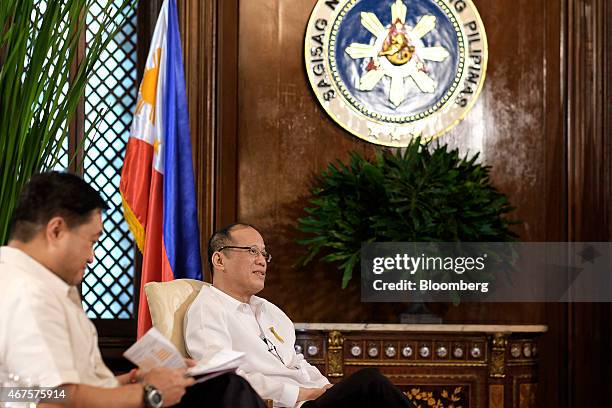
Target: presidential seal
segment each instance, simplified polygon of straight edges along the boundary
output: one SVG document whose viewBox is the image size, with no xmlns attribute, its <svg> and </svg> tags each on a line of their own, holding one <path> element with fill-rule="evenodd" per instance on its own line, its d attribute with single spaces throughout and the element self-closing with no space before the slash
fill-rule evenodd
<svg viewBox="0 0 612 408">
<path fill-rule="evenodd" d="M 306 32 L 305 45 L 306 69 L 310 83 L 319 101 L 328 114 L 341 126 L 358 137 L 376 144 L 398 147 L 406 146 L 412 138 L 419 136 L 425 141 L 438 137 L 460 122 L 475 103 L 483 85 L 487 62 L 487 41 L 483 24 L 473 3 L 468 0 L 318 0 L 311 15 Z"/>
</svg>

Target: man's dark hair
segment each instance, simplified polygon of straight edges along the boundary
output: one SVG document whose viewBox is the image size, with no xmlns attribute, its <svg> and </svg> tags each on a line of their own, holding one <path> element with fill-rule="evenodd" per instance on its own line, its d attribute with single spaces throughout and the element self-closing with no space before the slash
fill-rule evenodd
<svg viewBox="0 0 612 408">
<path fill-rule="evenodd" d="M 95 190 L 80 177 L 75 174 L 53 171 L 34 175 L 23 187 L 13 214 L 12 219 L 10 238 L 25 242 L 31 240 L 39 229 L 54 217 L 61 216 L 66 222 L 69 228 L 74 228 L 88 221 L 92 211 L 96 209 L 105 210 L 108 206 L 97 191 Z"/>
<path fill-rule="evenodd" d="M 212 257 L 214 253 L 224 246 L 231 245 L 231 231 L 235 229 L 242 228 L 247 228 L 249 227 L 257 230 L 254 226 L 244 223 L 234 223 L 228 225 L 217 231 L 212 235 L 208 242 L 208 246 L 207 250 L 208 260 L 210 266 L 211 276 L 214 274 L 214 269 L 212 261 Z"/>
</svg>

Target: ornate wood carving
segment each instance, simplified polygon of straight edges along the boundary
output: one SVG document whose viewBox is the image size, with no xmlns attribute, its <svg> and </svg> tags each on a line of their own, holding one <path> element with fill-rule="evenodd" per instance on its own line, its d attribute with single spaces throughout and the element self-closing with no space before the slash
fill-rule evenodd
<svg viewBox="0 0 612 408">
<path fill-rule="evenodd" d="M 326 340 L 327 348 L 314 356 L 305 355 L 308 361 L 327 374 L 332 382 L 336 382 L 366 367 L 375 367 L 404 392 L 424 407 L 434 406 L 443 407 L 459 406 L 477 408 L 519 408 L 519 392 L 523 383 L 537 384 L 539 350 L 535 352 L 540 334 L 535 332 L 516 332 L 508 330 L 502 333 L 449 331 L 441 332 L 389 330 L 345 329 L 340 326 L 326 328 L 300 328 L 296 333 L 296 343 L 305 351 L 310 344 L 320 344 Z M 439 345 L 454 345 L 481 346 L 481 355 L 476 357 L 470 352 L 459 355 L 446 355 L 438 353 Z M 413 354 L 399 352 L 390 357 L 386 351 L 386 347 L 406 344 L 431 346 L 432 353 L 426 357 L 421 356 L 418 347 Z M 510 356 L 510 345 L 521 345 L 520 354 L 514 357 Z M 378 346 L 377 353 L 370 354 L 367 345 Z M 527 391 L 523 389 L 524 401 L 531 401 Z M 498 364 L 494 358 L 495 354 L 501 356 Z M 360 349 L 352 352 L 354 346 Z M 428 405 L 432 400 L 434 405 Z"/>
<path fill-rule="evenodd" d="M 469 387 L 464 387 L 460 386 L 456 387 L 440 386 L 427 386 L 423 387 L 413 387 L 404 393 L 418 408 L 442 408 L 469 407 Z"/>
<path fill-rule="evenodd" d="M 331 331 L 328 335 L 327 367 L 327 377 L 342 377 L 344 374 L 343 362 L 344 358 L 343 353 L 343 347 L 344 339 L 342 334 L 338 331 Z"/>
<path fill-rule="evenodd" d="M 495 378 L 505 378 L 505 361 L 507 341 L 505 335 L 498 333 L 494 335 L 491 341 L 491 360 L 489 366 L 489 373 L 490 377 Z"/>
</svg>

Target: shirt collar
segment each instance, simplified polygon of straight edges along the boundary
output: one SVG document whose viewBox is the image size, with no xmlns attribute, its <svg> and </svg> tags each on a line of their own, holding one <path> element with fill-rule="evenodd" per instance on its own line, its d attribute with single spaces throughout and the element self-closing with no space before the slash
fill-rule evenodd
<svg viewBox="0 0 612 408">
<path fill-rule="evenodd" d="M 265 303 L 265 299 L 258 297 L 254 295 L 250 297 L 249 303 L 244 303 L 232 297 L 226 293 L 213 286 L 210 286 L 214 293 L 216 293 L 219 298 L 233 309 L 238 310 L 244 306 L 242 305 L 247 305 L 251 306 L 254 310 L 258 310 L 262 308 Z"/>
<path fill-rule="evenodd" d="M 23 251 L 19 249 L 7 246 L 2 246 L 0 249 L 0 264 L 8 264 L 16 266 L 25 273 L 43 282 L 54 291 L 63 295 L 69 295 L 69 291 L 73 286 L 68 285 L 65 281 Z"/>
</svg>

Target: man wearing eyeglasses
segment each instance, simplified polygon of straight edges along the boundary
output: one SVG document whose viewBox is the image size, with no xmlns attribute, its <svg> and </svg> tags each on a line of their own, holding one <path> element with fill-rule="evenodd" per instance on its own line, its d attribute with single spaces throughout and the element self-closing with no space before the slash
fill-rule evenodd
<svg viewBox="0 0 612 408">
<path fill-rule="evenodd" d="M 196 360 L 208 359 L 221 350 L 228 349 L 245 352 L 245 359 L 238 371 L 264 399 L 274 400 L 274 407 L 332 408 L 351 407 L 413 407 L 412 403 L 378 371 L 373 369 L 364 369 L 333 386 L 319 371 L 295 351 L 295 331 L 293 323 L 281 309 L 266 300 L 255 295 L 264 288 L 267 267 L 272 258 L 266 250 L 262 235 L 253 227 L 246 224 L 232 224 L 216 232 L 208 242 L 208 256 L 213 276 L 213 285 L 203 287 L 185 316 L 185 339 L 187 352 Z"/>
</svg>

